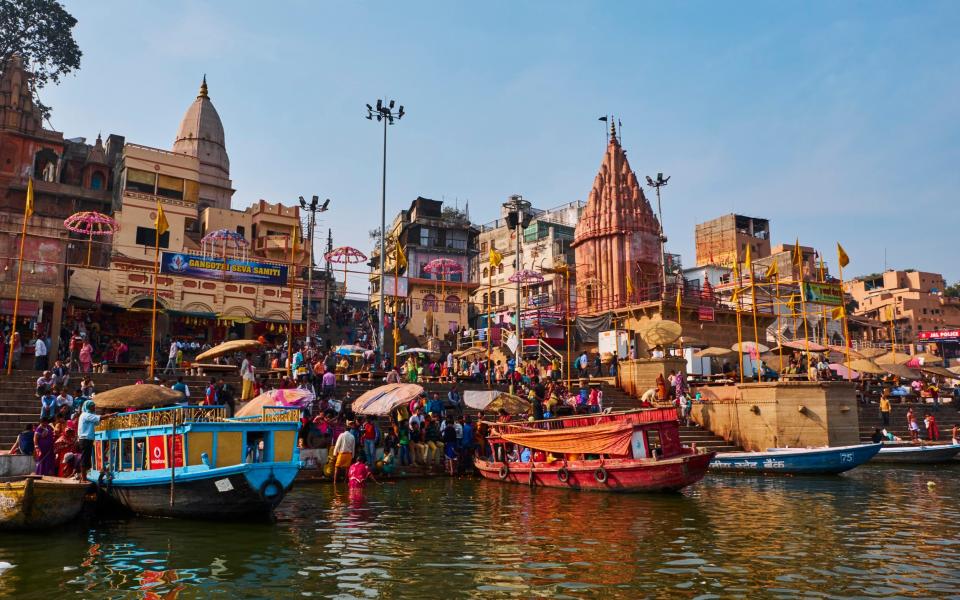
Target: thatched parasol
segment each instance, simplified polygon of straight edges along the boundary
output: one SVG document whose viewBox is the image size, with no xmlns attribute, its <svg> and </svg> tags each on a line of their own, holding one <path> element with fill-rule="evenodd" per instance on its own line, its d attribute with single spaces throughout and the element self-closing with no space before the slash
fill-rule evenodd
<svg viewBox="0 0 960 600">
<path fill-rule="evenodd" d="M 875 358 L 875 362 L 879 365 L 901 365 L 911 360 L 911 356 L 907 354 L 898 352 L 888 352 Z"/>
<path fill-rule="evenodd" d="M 134 384 L 120 387 L 96 394 L 94 400 L 96 407 L 102 410 L 145 409 L 169 406 L 184 401 L 184 396 L 175 390 L 154 384 Z"/>
<path fill-rule="evenodd" d="M 695 353 L 695 357 L 699 358 L 722 357 L 733 356 L 735 352 L 729 349 L 717 347 L 709 347 Z"/>
<path fill-rule="evenodd" d="M 887 353 L 886 349 L 881 348 L 871 347 L 861 348 L 856 351 L 859 355 L 863 357 L 868 359 L 872 359 Z"/>
<path fill-rule="evenodd" d="M 668 320 L 661 320 L 657 321 L 653 321 L 645 328 L 641 331 L 641 335 L 648 346 L 666 346 L 676 341 L 682 335 L 682 326 L 678 323 Z"/>
<path fill-rule="evenodd" d="M 506 393 L 502 393 L 493 400 L 484 410 L 490 412 L 497 412 L 502 408 L 511 414 L 526 412 L 530 410 L 530 403 L 515 395 Z"/>
<path fill-rule="evenodd" d="M 943 358 L 928 352 L 923 352 L 912 356 L 913 359 L 922 360 L 924 366 L 940 365 L 943 361 Z"/>
<path fill-rule="evenodd" d="M 886 371 L 870 359 L 861 358 L 850 361 L 850 369 L 865 374 L 884 374 Z"/>
<path fill-rule="evenodd" d="M 912 380 L 921 379 L 921 375 L 919 371 L 906 367 L 905 365 L 892 363 L 893 364 L 882 364 L 881 368 L 887 372 L 897 376 L 903 379 L 907 379 Z"/>
<path fill-rule="evenodd" d="M 204 360 L 210 359 L 242 351 L 260 349 L 261 343 L 256 340 L 235 340 L 222 343 L 196 356 L 195 362 L 201 362 Z"/>
</svg>

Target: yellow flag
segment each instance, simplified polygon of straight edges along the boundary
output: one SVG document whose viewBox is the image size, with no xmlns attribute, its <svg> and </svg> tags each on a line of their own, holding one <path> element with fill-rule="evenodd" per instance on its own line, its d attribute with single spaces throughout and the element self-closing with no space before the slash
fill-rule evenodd
<svg viewBox="0 0 960 600">
<path fill-rule="evenodd" d="M 395 259 L 398 269 L 404 269 L 408 266 L 407 260 L 405 254 L 405 250 L 398 241 L 395 247 Z"/>
<path fill-rule="evenodd" d="M 777 260 L 772 260 L 772 261 L 765 274 L 765 279 L 770 279 L 779 274 L 779 269 Z"/>
<path fill-rule="evenodd" d="M 886 318 L 885 320 L 889 321 L 893 321 L 894 319 L 894 309 L 892 305 L 888 305 L 885 310 L 885 314 Z"/>
<path fill-rule="evenodd" d="M 821 255 L 820 259 L 818 271 L 818 281 L 824 284 L 826 275 L 825 274 L 825 264 Z"/>
<path fill-rule="evenodd" d="M 677 290 L 676 299 L 676 307 L 678 314 L 678 316 L 681 311 L 682 307 L 682 288 L 678 286 Z"/>
<path fill-rule="evenodd" d="M 837 243 L 838 260 L 840 267 L 846 267 L 849 263 L 849 258 L 847 254 L 839 243 Z"/>
<path fill-rule="evenodd" d="M 502 262 L 503 258 L 502 254 L 501 254 L 491 247 L 489 253 L 489 262 L 491 268 L 499 266 Z"/>
<path fill-rule="evenodd" d="M 738 288 L 734 288 L 731 300 L 735 307 L 739 308 L 739 297 L 741 292 L 741 288 L 737 287 Z"/>
<path fill-rule="evenodd" d="M 31 176 L 28 180 L 24 216 L 25 220 L 29 220 L 34 211 L 34 196 L 33 179 Z"/>
<path fill-rule="evenodd" d="M 831 310 L 831 316 L 833 320 L 839 320 L 843 319 L 846 315 L 845 314 L 845 310 L 843 306 L 838 306 Z"/>
<path fill-rule="evenodd" d="M 157 240 L 165 233 L 169 230 L 169 224 L 162 207 L 162 205 L 159 200 L 157 203 L 157 212 L 155 221 L 155 225 Z"/>
<path fill-rule="evenodd" d="M 291 259 L 291 261 L 298 250 L 298 241 L 299 225 L 292 226 Z"/>
<path fill-rule="evenodd" d="M 735 256 L 733 263 L 732 272 L 732 280 L 736 281 L 740 279 L 739 268 L 739 257 Z"/>
<path fill-rule="evenodd" d="M 627 272 L 626 279 L 626 291 L 628 296 L 632 296 L 634 293 L 634 289 L 631 276 Z"/>
<path fill-rule="evenodd" d="M 794 256 L 794 261 L 798 267 L 802 270 L 803 257 L 798 238 L 797 238 L 795 243 Z"/>
<path fill-rule="evenodd" d="M 787 303 L 791 316 L 795 316 L 797 313 L 796 308 L 797 296 L 792 294 L 789 298 Z"/>
</svg>

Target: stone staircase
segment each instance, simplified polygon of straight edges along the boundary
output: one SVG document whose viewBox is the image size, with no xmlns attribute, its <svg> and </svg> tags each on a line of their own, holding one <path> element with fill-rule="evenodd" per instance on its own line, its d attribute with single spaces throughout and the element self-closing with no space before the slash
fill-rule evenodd
<svg viewBox="0 0 960 600">
<path fill-rule="evenodd" d="M 723 452 L 733 452 L 743 450 L 741 448 L 695 423 L 690 426 L 680 426 L 680 434 L 681 442 L 685 445 L 696 444 L 697 448 L 703 448 L 710 451 Z"/>
<path fill-rule="evenodd" d="M 907 404 L 892 404 L 891 409 L 890 425 L 886 429 L 893 434 L 904 439 L 910 439 L 906 418 L 907 410 L 912 407 L 920 426 L 921 437 L 925 437 L 926 431 L 923 425 L 923 418 L 926 412 L 934 415 L 940 432 L 940 441 L 949 441 L 951 429 L 954 425 L 960 426 L 960 410 L 951 403 L 941 404 L 938 412 L 933 412 L 933 403 L 909 403 Z M 860 439 L 865 442 L 869 441 L 876 428 L 883 428 L 878 404 L 873 403 L 859 406 L 859 427 Z"/>
</svg>

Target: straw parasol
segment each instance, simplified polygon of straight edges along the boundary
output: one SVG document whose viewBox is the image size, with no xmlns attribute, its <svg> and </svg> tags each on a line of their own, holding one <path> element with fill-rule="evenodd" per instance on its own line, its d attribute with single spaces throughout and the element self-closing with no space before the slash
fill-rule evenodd
<svg viewBox="0 0 960 600">
<path fill-rule="evenodd" d="M 943 358 L 928 352 L 923 352 L 915 355 L 911 358 L 923 361 L 924 366 L 933 365 L 938 365 L 943 362 Z"/>
<path fill-rule="evenodd" d="M 758 353 L 769 352 L 770 348 L 763 344 L 757 344 L 751 341 L 745 341 L 740 344 L 733 344 L 730 349 L 734 352 L 751 353 L 756 349 Z"/>
<path fill-rule="evenodd" d="M 501 393 L 489 404 L 485 407 L 484 411 L 489 411 L 496 412 L 503 408 L 509 413 L 513 414 L 530 411 L 530 403 L 515 395 L 507 393 Z"/>
<path fill-rule="evenodd" d="M 875 358 L 884 354 L 888 351 L 882 348 L 872 347 L 868 347 L 866 348 L 861 348 L 856 351 L 858 354 L 864 358 L 871 359 Z"/>
<path fill-rule="evenodd" d="M 695 353 L 695 357 L 699 358 L 722 357 L 726 357 L 735 354 L 733 350 L 717 347 L 709 347 Z"/>
<path fill-rule="evenodd" d="M 482 356 L 486 354 L 486 349 L 481 347 L 474 347 L 466 349 L 457 351 L 452 354 L 456 358 L 470 358 L 476 356 Z"/>
<path fill-rule="evenodd" d="M 682 335 L 682 326 L 678 323 L 668 320 L 661 320 L 657 321 L 652 321 L 649 326 L 642 330 L 641 335 L 648 346 L 666 346 L 676 341 Z"/>
<path fill-rule="evenodd" d="M 705 341 L 698 337 L 692 336 L 682 335 L 680 340 L 685 347 L 694 348 L 704 348 L 710 345 L 705 342 Z"/>
<path fill-rule="evenodd" d="M 886 371 L 870 359 L 864 358 L 861 358 L 850 361 L 850 369 L 865 374 L 884 374 Z"/>
<path fill-rule="evenodd" d="M 831 351 L 842 355 L 846 355 L 848 349 L 843 346 L 832 345 L 828 345 L 828 347 Z M 869 358 L 860 351 L 849 348 L 850 358 Z"/>
<path fill-rule="evenodd" d="M 913 380 L 920 379 L 921 375 L 919 371 L 907 367 L 901 364 L 882 364 L 881 368 L 887 372 L 897 376 L 903 379 L 908 379 Z"/>
<path fill-rule="evenodd" d="M 827 350 L 827 347 L 812 341 L 796 340 L 784 340 L 781 345 L 786 348 L 803 351 L 808 350 L 815 352 L 821 352 Z"/>
<path fill-rule="evenodd" d="M 401 351 L 397 353 L 398 356 L 416 354 L 439 354 L 439 352 L 423 348 L 412 348 Z"/>
<path fill-rule="evenodd" d="M 923 366 L 919 368 L 922 372 L 940 376 L 943 377 L 956 380 L 956 379 L 960 379 L 960 375 L 942 367 L 936 366 Z"/>
<path fill-rule="evenodd" d="M 200 362 L 204 360 L 210 359 L 242 351 L 260 349 L 261 343 L 257 340 L 234 340 L 222 343 L 196 356 L 195 362 Z"/>
<path fill-rule="evenodd" d="M 96 394 L 94 400 L 96 407 L 100 409 L 113 410 L 120 410 L 129 408 L 138 409 L 145 409 L 168 406 L 184 401 L 183 394 L 169 388 L 153 384 L 134 384 L 120 387 Z"/>
<path fill-rule="evenodd" d="M 888 352 L 875 358 L 875 362 L 879 365 L 890 365 L 892 364 L 901 365 L 907 362 L 911 359 L 911 356 L 907 354 L 898 352 Z"/>
</svg>

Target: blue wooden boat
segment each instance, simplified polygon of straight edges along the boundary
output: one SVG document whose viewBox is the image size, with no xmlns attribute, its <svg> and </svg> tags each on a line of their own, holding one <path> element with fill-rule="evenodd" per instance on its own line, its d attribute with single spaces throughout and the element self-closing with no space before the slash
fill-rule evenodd
<svg viewBox="0 0 960 600">
<path fill-rule="evenodd" d="M 960 444 L 940 444 L 884 443 L 874 462 L 909 464 L 934 464 L 952 461 L 960 451 Z"/>
<path fill-rule="evenodd" d="M 763 452 L 733 452 L 719 453 L 710 464 L 710 469 L 714 471 L 763 473 L 764 474 L 836 474 L 850 470 L 870 460 L 880 451 L 882 443 L 834 447 L 798 449 L 787 448 L 769 449 Z"/>
<path fill-rule="evenodd" d="M 95 435 L 93 468 L 89 473 L 90 479 L 97 482 L 101 496 L 137 514 L 168 517 L 231 519 L 268 515 L 280 503 L 301 467 L 297 444 L 300 410 L 283 407 L 263 407 L 261 415 L 247 418 L 227 418 L 224 407 L 176 406 L 124 413 L 103 418 Z"/>
</svg>

